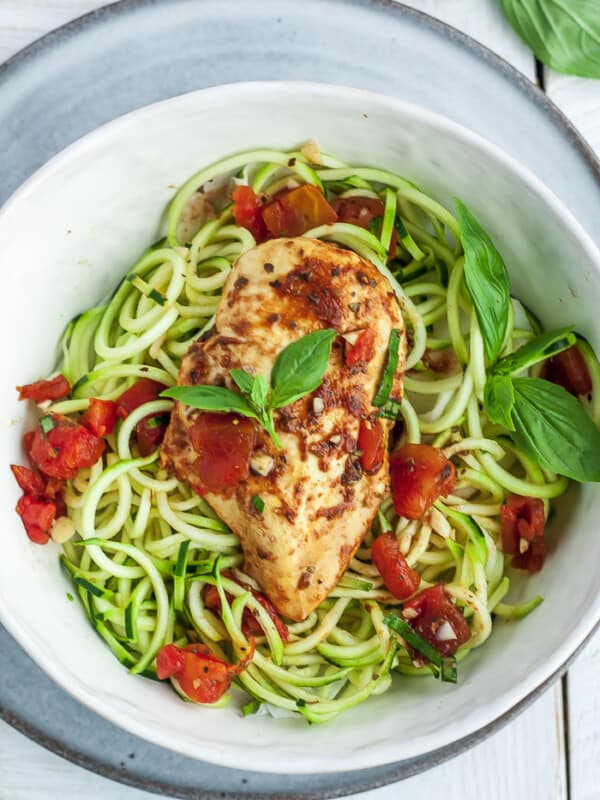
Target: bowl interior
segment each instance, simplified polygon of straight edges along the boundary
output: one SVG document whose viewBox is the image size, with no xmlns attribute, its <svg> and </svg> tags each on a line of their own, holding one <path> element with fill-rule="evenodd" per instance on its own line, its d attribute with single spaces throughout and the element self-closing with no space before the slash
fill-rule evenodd
<svg viewBox="0 0 600 800">
<path fill-rule="evenodd" d="M 514 581 L 511 600 L 542 594 L 546 599 L 536 613 L 515 625 L 498 623 L 490 640 L 461 665 L 459 687 L 444 686 L 431 679 L 396 678 L 393 690 L 362 705 L 325 726 L 308 727 L 303 721 L 241 716 L 236 702 L 220 712 L 184 704 L 166 687 L 127 674 L 88 625 L 78 604 L 67 601 L 69 584 L 58 567 L 56 546 L 38 547 L 29 543 L 12 508 L 18 496 L 7 463 L 22 461 L 20 438 L 29 420 L 11 387 L 43 376 L 53 367 L 58 337 L 69 319 L 105 296 L 149 242 L 158 238 L 164 208 L 175 187 L 200 167 L 233 152 L 259 147 L 290 148 L 315 137 L 324 149 L 353 164 L 380 166 L 403 174 L 450 208 L 455 195 L 471 206 L 498 244 L 510 271 L 513 292 L 550 327 L 573 323 L 596 347 L 600 346 L 600 259 L 591 242 L 565 209 L 535 178 L 474 134 L 422 109 L 369 93 L 320 84 L 238 84 L 192 93 L 136 112 L 96 131 L 53 160 L 22 187 L 0 213 L 0 242 L 5 278 L 0 325 L 8 353 L 0 418 L 0 436 L 6 463 L 0 474 L 4 494 L 4 550 L 0 565 L 0 618 L 31 656 L 75 697 L 131 732 L 188 755 L 224 765 L 274 772 L 320 772 L 368 767 L 416 756 L 460 739 L 499 717 L 549 677 L 585 638 L 600 615 L 600 544 L 595 522 L 600 512 L 600 495 L 592 485 L 569 491 L 552 525 L 550 557 L 541 575 Z"/>
</svg>

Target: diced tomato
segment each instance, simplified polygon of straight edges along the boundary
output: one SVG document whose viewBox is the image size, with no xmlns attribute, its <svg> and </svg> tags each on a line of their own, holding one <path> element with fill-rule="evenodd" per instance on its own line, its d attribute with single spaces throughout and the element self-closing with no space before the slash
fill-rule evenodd
<svg viewBox="0 0 600 800">
<path fill-rule="evenodd" d="M 541 376 L 545 379 L 561 386 L 574 396 L 587 395 L 592 391 L 591 377 L 585 361 L 577 345 L 576 344 L 545 361 Z"/>
<path fill-rule="evenodd" d="M 16 465 L 11 465 L 11 469 L 16 480 L 19 486 L 25 494 L 28 494 L 37 499 L 41 497 L 45 494 L 45 482 L 39 473 L 27 467 Z"/>
<path fill-rule="evenodd" d="M 430 588 L 424 590 L 403 604 L 403 615 L 415 631 L 444 655 L 448 656 L 453 655 L 460 646 L 469 640 L 471 634 L 468 624 L 460 610 L 452 602 L 442 584 L 438 584 Z"/>
<path fill-rule="evenodd" d="M 266 226 L 261 213 L 261 202 L 250 186 L 239 185 L 233 190 L 233 206 L 232 211 L 236 224 L 248 230 L 252 235 L 258 244 L 262 242 L 267 238 Z"/>
<path fill-rule="evenodd" d="M 80 419 L 80 423 L 90 430 L 95 436 L 102 437 L 111 434 L 114 430 L 117 418 L 117 405 L 114 401 L 92 398 L 90 402 L 89 406 Z"/>
<path fill-rule="evenodd" d="M 71 388 L 65 377 L 61 373 L 55 377 L 49 380 L 43 380 L 21 386 L 16 387 L 19 393 L 19 400 L 30 399 L 37 403 L 62 399 L 70 394 Z"/>
<path fill-rule="evenodd" d="M 66 480 L 74 478 L 79 469 L 92 466 L 100 457 L 104 451 L 105 445 L 104 441 L 93 434 L 83 426 L 62 415 L 52 415 L 53 427 L 45 432 L 40 425 L 35 429 L 30 451 L 30 457 L 35 466 L 46 476 Z"/>
<path fill-rule="evenodd" d="M 149 416 L 144 418 L 137 424 L 135 429 L 139 452 L 143 458 L 153 452 L 163 441 L 169 422 L 169 415 L 161 414 L 162 415 Z"/>
<path fill-rule="evenodd" d="M 232 414 L 202 413 L 192 427 L 190 433 L 192 446 L 199 456 L 194 465 L 194 471 L 201 485 L 208 491 L 219 492 L 228 487 L 234 486 L 248 477 L 250 457 L 256 440 L 256 427 L 254 421 Z"/>
<path fill-rule="evenodd" d="M 116 405 L 116 412 L 119 417 L 125 418 L 133 411 L 143 404 L 158 399 L 159 394 L 167 387 L 163 384 L 147 378 L 142 378 L 137 381 L 118 398 Z M 169 416 L 164 414 L 146 416 L 136 424 L 135 431 L 140 454 L 144 457 L 151 453 L 162 443 L 169 421 Z"/>
<path fill-rule="evenodd" d="M 262 217 L 269 233 L 274 237 L 287 236 L 293 237 L 301 235 L 311 228 L 326 224 L 331 224 L 337 221 L 337 215 L 334 209 L 327 201 L 321 189 L 310 184 L 306 184 L 289 191 L 284 191 L 278 195 L 262 209 Z"/>
<path fill-rule="evenodd" d="M 56 507 L 54 502 L 45 500 L 39 500 L 28 494 L 24 494 L 19 500 L 16 507 L 16 511 L 22 519 L 26 531 L 29 538 L 34 542 L 38 544 L 46 544 L 48 541 L 51 527 L 56 515 Z"/>
<path fill-rule="evenodd" d="M 358 336 L 354 344 L 346 349 L 345 358 L 346 365 L 352 366 L 359 363 L 367 363 L 374 357 L 374 350 L 375 334 L 372 329 L 366 327 Z"/>
<path fill-rule="evenodd" d="M 376 198 L 357 196 L 351 196 L 353 197 L 339 198 L 333 202 L 333 207 L 338 216 L 338 221 L 358 226 L 363 228 L 369 230 L 371 220 L 378 217 L 383 218 L 384 210 L 384 205 L 382 201 Z M 389 259 L 394 258 L 396 254 L 397 244 L 397 236 L 395 228 L 392 233 L 389 251 Z"/>
<path fill-rule="evenodd" d="M 22 441 L 24 450 L 29 457 L 35 435 L 35 431 L 27 431 L 23 436 Z"/>
<path fill-rule="evenodd" d="M 245 584 L 240 584 L 249 590 L 257 600 L 265 609 L 271 618 L 282 640 L 287 642 L 289 635 L 288 629 L 276 609 L 266 596 L 250 587 Z M 242 619 L 242 631 L 246 637 L 253 636 L 263 636 L 264 632 L 258 618 L 246 607 Z M 212 586 L 207 586 L 204 595 L 204 603 L 207 608 L 218 614 L 221 612 L 221 602 L 216 587 Z M 235 578 L 229 573 L 223 573 L 229 578 L 235 580 Z M 231 602 L 233 598 L 227 595 L 228 601 Z"/>
<path fill-rule="evenodd" d="M 512 565 L 531 572 L 538 571 L 542 568 L 546 554 L 544 535 L 545 524 L 544 505 L 541 499 L 514 495 L 510 495 L 502 505 L 500 510 L 502 522 L 502 546 L 504 553 L 514 555 Z M 521 540 L 527 549 L 521 553 Z"/>
<path fill-rule="evenodd" d="M 179 672 L 183 668 L 184 661 L 181 649 L 173 644 L 162 646 L 157 656 L 156 663 L 156 670 L 158 678 L 162 680 L 169 678 Z"/>
<path fill-rule="evenodd" d="M 370 221 L 377 217 L 383 217 L 384 211 L 384 205 L 382 201 L 376 198 L 357 196 L 352 196 L 334 200 L 333 207 L 337 214 L 340 222 L 352 224 L 368 230 Z"/>
<path fill-rule="evenodd" d="M 167 645 L 160 650 L 157 659 L 157 674 L 160 679 L 173 678 L 188 698 L 196 703 L 213 703 L 219 700 L 229 688 L 234 677 L 240 674 L 254 657 L 255 647 L 254 639 L 250 638 L 250 647 L 247 656 L 235 665 L 228 664 L 216 657 L 204 644 L 192 644 L 179 649 L 174 645 Z"/>
<path fill-rule="evenodd" d="M 420 575 L 408 565 L 405 558 L 400 552 L 398 540 L 393 532 L 386 532 L 376 538 L 372 547 L 372 561 L 382 577 L 387 588 L 397 599 L 404 600 L 416 592 L 420 583 Z"/>
<path fill-rule="evenodd" d="M 452 491 L 456 478 L 456 471 L 454 466 L 444 455 L 440 449 L 426 444 L 407 444 L 391 455 L 391 479 L 394 508 L 399 515 L 411 519 L 420 519 L 437 498 L 446 495 Z"/>
<path fill-rule="evenodd" d="M 358 446 L 361 452 L 360 462 L 363 470 L 368 473 L 374 473 L 379 470 L 383 463 L 385 455 L 385 440 L 384 429 L 379 419 L 371 420 L 361 420 L 358 438 Z"/>
<path fill-rule="evenodd" d="M 117 399 L 116 404 L 116 412 L 119 417 L 126 418 L 133 411 L 143 404 L 157 399 L 160 393 L 167 388 L 165 385 L 153 380 L 146 378 L 142 378 L 138 380 Z"/>
</svg>

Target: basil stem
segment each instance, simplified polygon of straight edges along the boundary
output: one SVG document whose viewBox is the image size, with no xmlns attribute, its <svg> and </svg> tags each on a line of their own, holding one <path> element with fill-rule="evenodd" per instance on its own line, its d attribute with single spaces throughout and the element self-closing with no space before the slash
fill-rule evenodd
<svg viewBox="0 0 600 800">
<path fill-rule="evenodd" d="M 391 330 L 388 345 L 387 358 L 381 382 L 373 400 L 373 405 L 381 407 L 386 405 L 389 399 L 390 393 L 393 387 L 394 378 L 397 370 L 399 359 L 399 351 L 401 336 L 401 331 L 395 328 Z"/>
</svg>

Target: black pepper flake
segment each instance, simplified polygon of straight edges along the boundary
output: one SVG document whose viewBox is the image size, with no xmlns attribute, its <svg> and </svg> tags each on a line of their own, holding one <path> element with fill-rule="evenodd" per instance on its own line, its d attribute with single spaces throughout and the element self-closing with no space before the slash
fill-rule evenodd
<svg viewBox="0 0 600 800">
<path fill-rule="evenodd" d="M 292 167 L 295 166 L 296 162 L 296 158 L 294 157 L 293 157 L 288 160 L 288 167 Z"/>
<path fill-rule="evenodd" d="M 272 286 L 274 288 L 279 288 L 282 286 L 281 281 L 280 281 L 277 279 L 271 282 L 270 281 L 270 286 Z"/>
<path fill-rule="evenodd" d="M 299 277 L 305 282 L 311 281 L 310 280 L 311 276 L 311 272 L 309 271 L 304 271 L 299 273 Z"/>
<path fill-rule="evenodd" d="M 375 288 L 377 285 L 377 281 L 373 278 L 372 277 L 369 281 L 369 285 L 373 288 Z"/>
<path fill-rule="evenodd" d="M 366 274 L 361 271 L 357 271 L 356 275 L 358 282 L 362 285 L 366 285 L 370 282 Z"/>
<path fill-rule="evenodd" d="M 341 274 L 341 270 L 339 266 L 337 266 L 331 269 L 331 275 L 334 277 L 336 277 L 340 275 Z"/>
<path fill-rule="evenodd" d="M 348 304 L 348 308 L 355 313 L 358 313 L 360 309 L 360 303 L 358 302 L 355 302 Z"/>
<path fill-rule="evenodd" d="M 247 285 L 249 283 L 249 279 L 246 277 L 242 276 L 238 278 L 237 278 L 234 284 L 234 288 L 236 289 L 240 289 Z"/>
<path fill-rule="evenodd" d="M 271 262 L 267 262 L 263 264 L 263 266 L 264 270 L 268 273 L 272 273 L 274 270 L 274 266 Z"/>
</svg>

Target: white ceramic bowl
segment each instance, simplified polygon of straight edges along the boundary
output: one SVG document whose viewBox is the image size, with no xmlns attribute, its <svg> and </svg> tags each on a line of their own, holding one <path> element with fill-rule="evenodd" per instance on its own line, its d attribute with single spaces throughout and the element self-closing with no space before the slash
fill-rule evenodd
<svg viewBox="0 0 600 800">
<path fill-rule="evenodd" d="M 5 279 L 0 318 L 5 389 L 0 406 L 0 433 L 4 465 L 0 472 L 4 500 L 0 586 L 0 620 L 38 664 L 77 699 L 132 733 L 192 757 L 240 768 L 286 773 L 322 772 L 363 768 L 414 757 L 458 741 L 502 717 L 558 671 L 600 620 L 600 538 L 597 534 L 600 492 L 588 485 L 564 498 L 552 528 L 550 557 L 542 573 L 515 583 L 514 597 L 543 594 L 546 602 L 532 615 L 517 624 L 497 624 L 490 640 L 461 665 L 459 686 L 441 685 L 432 679 L 397 678 L 392 691 L 372 699 L 329 724 L 310 727 L 301 721 L 241 716 L 234 706 L 218 711 L 183 704 L 169 688 L 128 674 L 91 629 L 78 605 L 65 599 L 70 586 L 58 567 L 56 546 L 32 546 L 12 509 L 19 495 L 7 464 L 22 461 L 20 438 L 27 425 L 25 407 L 17 402 L 13 386 L 45 375 L 53 367 L 55 344 L 67 320 L 103 297 L 148 243 L 157 239 L 163 211 L 176 186 L 200 167 L 233 152 L 259 147 L 290 148 L 314 136 L 324 149 L 353 164 L 374 165 L 400 172 L 448 206 L 458 195 L 475 211 L 500 247 L 509 269 L 514 293 L 552 327 L 572 323 L 596 346 L 600 347 L 600 254 L 567 209 L 530 173 L 483 139 L 435 114 L 395 99 L 351 89 L 303 83 L 244 83 L 200 91 L 142 109 L 106 125 L 58 155 L 18 190 L 0 213 L 0 251 Z"/>
</svg>

